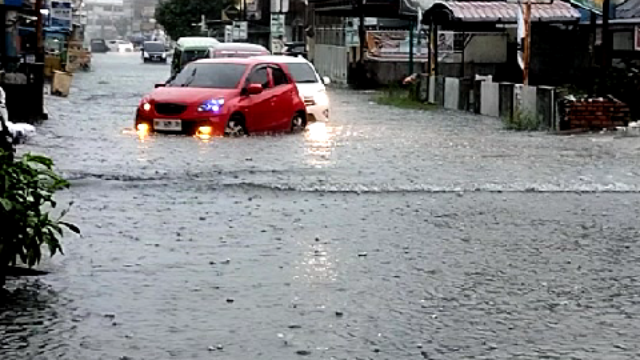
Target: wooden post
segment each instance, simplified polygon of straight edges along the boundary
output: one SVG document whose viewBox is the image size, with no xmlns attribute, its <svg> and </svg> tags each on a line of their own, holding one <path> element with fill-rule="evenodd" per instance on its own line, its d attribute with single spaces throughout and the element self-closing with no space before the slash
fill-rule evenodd
<svg viewBox="0 0 640 360">
<path fill-rule="evenodd" d="M 610 67 L 611 59 L 611 52 L 612 48 L 611 43 L 611 35 L 609 27 L 610 0 L 603 0 L 603 10 L 602 33 L 602 67 L 605 72 Z"/>
<path fill-rule="evenodd" d="M 465 31 L 463 28 L 462 35 L 462 42 L 463 48 L 462 46 L 461 61 L 461 76 L 459 77 L 464 78 L 465 76 L 465 58 L 466 42 L 466 38 Z M 455 38 L 454 40 L 454 48 L 455 46 Z"/>
<path fill-rule="evenodd" d="M 432 74 L 432 66 L 433 46 L 433 36 L 432 38 L 433 30 L 433 21 L 430 21 L 430 22 L 427 39 L 428 39 L 428 54 L 427 72 L 430 77 Z"/>
<path fill-rule="evenodd" d="M 359 62 L 364 70 L 364 57 L 365 47 L 367 43 L 365 27 L 364 22 L 365 22 L 364 6 L 365 2 L 364 0 L 360 0 L 358 4 L 359 12 L 358 10 L 359 20 L 358 28 L 360 44 L 359 58 Z"/>
<path fill-rule="evenodd" d="M 437 23 L 433 22 L 433 33 L 432 31 L 433 37 L 433 63 L 434 61 L 433 68 L 433 75 L 436 76 L 438 75 L 438 40 L 438 27 Z"/>
<path fill-rule="evenodd" d="M 411 76 L 414 72 L 414 44 L 413 46 L 414 40 L 414 25 L 415 23 L 413 19 L 411 19 L 409 25 L 409 57 L 409 74 L 407 75 Z"/>
<path fill-rule="evenodd" d="M 595 54 L 595 48 L 597 33 L 597 16 L 595 12 L 591 10 L 590 15 L 590 44 L 589 42 L 590 53 L 591 57 L 589 66 L 595 66 L 597 62 L 596 63 Z"/>
<path fill-rule="evenodd" d="M 528 86 L 529 82 L 529 74 L 530 52 L 531 23 L 531 0 L 527 0 L 525 4 L 524 15 L 524 23 L 525 29 L 523 49 L 523 60 L 524 64 L 523 75 L 523 84 Z"/>
</svg>

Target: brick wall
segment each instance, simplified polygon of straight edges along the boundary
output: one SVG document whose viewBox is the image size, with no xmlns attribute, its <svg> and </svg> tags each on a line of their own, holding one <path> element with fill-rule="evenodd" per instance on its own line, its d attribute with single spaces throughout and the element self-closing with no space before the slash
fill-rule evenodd
<svg viewBox="0 0 640 360">
<path fill-rule="evenodd" d="M 565 100 L 562 105 L 563 109 L 563 116 L 561 126 L 561 130 L 584 129 L 610 129 L 619 126 L 627 126 L 630 120 L 630 110 L 628 106 L 620 101 L 613 98 L 588 98 L 590 99 Z"/>
</svg>

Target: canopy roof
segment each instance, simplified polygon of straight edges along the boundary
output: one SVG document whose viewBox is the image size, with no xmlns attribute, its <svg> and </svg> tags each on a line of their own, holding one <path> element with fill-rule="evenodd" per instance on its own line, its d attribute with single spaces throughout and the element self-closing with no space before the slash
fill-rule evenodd
<svg viewBox="0 0 640 360">
<path fill-rule="evenodd" d="M 517 15 L 520 6 L 517 2 L 507 1 L 428 1 L 432 3 L 430 7 L 424 9 L 423 19 L 427 22 L 430 17 L 436 16 L 440 19 L 444 18 L 449 21 L 454 21 L 471 22 L 513 24 L 517 23 Z M 577 22 L 580 18 L 580 13 L 568 3 L 561 1 L 553 1 L 549 3 L 532 3 L 531 8 L 531 21 L 536 22 Z M 428 3 L 424 0 L 418 0 L 419 3 Z"/>
</svg>

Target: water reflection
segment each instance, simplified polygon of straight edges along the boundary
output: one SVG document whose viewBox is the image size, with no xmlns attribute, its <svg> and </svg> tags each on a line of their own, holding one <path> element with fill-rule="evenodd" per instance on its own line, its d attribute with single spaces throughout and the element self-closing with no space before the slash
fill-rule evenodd
<svg viewBox="0 0 640 360">
<path fill-rule="evenodd" d="M 317 166 L 326 165 L 330 163 L 329 159 L 335 147 L 335 139 L 337 134 L 341 131 L 341 127 L 334 127 L 321 122 L 317 122 L 309 125 L 305 134 L 306 152 L 309 156 L 307 160 L 309 164 Z"/>
<path fill-rule="evenodd" d="M 311 249 L 303 254 L 303 258 L 297 267 L 301 274 L 294 278 L 303 279 L 310 283 L 334 282 L 337 278 L 336 267 L 336 258 L 333 249 L 324 244 L 318 243 L 313 245 Z"/>
<path fill-rule="evenodd" d="M 72 326 L 68 321 L 69 314 L 56 291 L 39 280 L 17 280 L 13 279 L 7 283 L 8 290 L 0 293 L 0 359 L 23 359 L 48 356 L 58 358 L 65 352 L 65 341 L 61 335 L 72 330 Z"/>
</svg>

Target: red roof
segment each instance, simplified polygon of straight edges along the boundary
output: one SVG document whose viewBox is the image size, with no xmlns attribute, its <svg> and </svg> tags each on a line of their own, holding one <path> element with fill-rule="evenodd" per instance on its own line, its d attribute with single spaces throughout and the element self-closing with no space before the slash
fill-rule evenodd
<svg viewBox="0 0 640 360">
<path fill-rule="evenodd" d="M 486 22 L 517 23 L 516 17 L 519 6 L 517 2 L 495 1 L 439 1 L 434 4 L 446 7 L 452 14 L 454 19 L 466 22 Z M 569 4 L 562 1 L 557 0 L 550 3 L 532 3 L 531 8 L 532 8 L 531 21 L 552 22 L 565 22 L 578 21 L 580 18 L 580 13 Z"/>
</svg>

